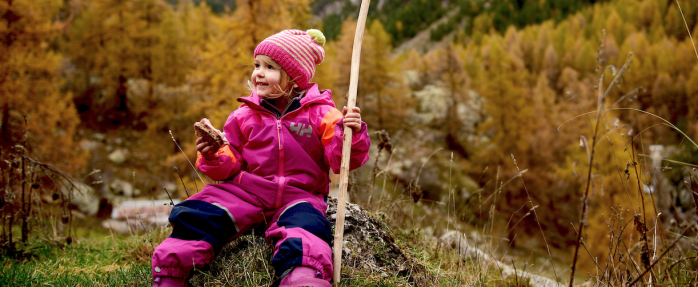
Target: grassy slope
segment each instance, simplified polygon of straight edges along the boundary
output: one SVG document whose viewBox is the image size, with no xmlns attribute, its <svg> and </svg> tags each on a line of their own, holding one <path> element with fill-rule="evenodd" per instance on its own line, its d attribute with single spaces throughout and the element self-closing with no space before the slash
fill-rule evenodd
<svg viewBox="0 0 698 287">
<path fill-rule="evenodd" d="M 152 286 L 150 263 L 153 248 L 169 234 L 170 229 L 165 228 L 151 231 L 145 234 L 125 237 L 111 236 L 108 231 L 100 228 L 78 229 L 73 243 L 69 245 L 52 241 L 36 241 L 20 248 L 25 251 L 20 259 L 0 255 L 0 286 Z M 271 247 L 260 237 L 248 235 L 238 239 L 226 247 L 213 263 L 211 268 L 198 271 L 190 282 L 195 286 L 267 286 L 274 280 L 270 260 L 272 253 Z M 403 234 L 395 242 L 418 264 L 425 267 L 418 271 L 429 280 L 429 286 L 461 286 L 475 283 L 482 286 L 514 286 L 516 278 L 502 279 L 494 266 L 483 267 L 473 261 L 456 261 L 457 252 L 446 251 L 416 237 Z M 381 274 L 359 266 L 352 266 L 350 262 L 344 262 L 342 272 L 343 281 L 339 286 L 408 286 L 421 285 L 410 281 L 411 274 Z M 380 256 L 382 249 L 378 246 L 369 252 L 375 256 Z M 93 226 L 97 224 L 78 224 L 78 226 Z"/>
<path fill-rule="evenodd" d="M 127 237 L 111 236 L 108 230 L 99 227 L 88 229 L 77 229 L 76 239 L 68 246 L 63 239 L 59 242 L 51 240 L 36 240 L 18 248 L 24 252 L 19 256 L 10 257 L 6 255 L 0 256 L 0 286 L 33 286 L 38 285 L 61 286 L 152 286 L 150 275 L 150 258 L 152 253 L 153 245 L 163 240 L 169 232 L 168 230 L 155 230 L 147 234 Z M 97 225 L 94 221 L 90 223 L 76 224 L 77 228 Z"/>
</svg>

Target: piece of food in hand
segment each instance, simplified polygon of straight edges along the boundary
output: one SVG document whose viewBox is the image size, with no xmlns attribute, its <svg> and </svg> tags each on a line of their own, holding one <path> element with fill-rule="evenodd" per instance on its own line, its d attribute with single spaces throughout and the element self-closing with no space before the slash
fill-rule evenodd
<svg viewBox="0 0 698 287">
<path fill-rule="evenodd" d="M 213 127 L 208 119 L 204 118 L 199 122 L 195 122 L 194 126 L 197 136 L 202 137 L 203 141 L 207 142 L 211 148 L 216 151 L 222 146 L 228 143 L 226 139 L 225 134 L 219 130 Z"/>
</svg>

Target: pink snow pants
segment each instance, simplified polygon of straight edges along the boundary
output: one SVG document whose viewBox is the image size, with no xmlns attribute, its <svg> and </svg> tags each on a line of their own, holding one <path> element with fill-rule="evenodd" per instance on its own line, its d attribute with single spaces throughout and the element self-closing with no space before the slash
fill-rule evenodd
<svg viewBox="0 0 698 287">
<path fill-rule="evenodd" d="M 169 216 L 169 220 L 173 228 L 173 233 L 155 249 L 152 260 L 152 273 L 154 277 L 164 277 L 187 278 L 194 267 L 201 268 L 209 263 L 220 251 L 225 244 L 260 225 L 266 223 L 267 230 L 265 235 L 268 242 L 274 244 L 274 254 L 271 262 L 277 276 L 296 266 L 312 267 L 320 272 L 323 279 L 330 281 L 332 276 L 332 253 L 329 244 L 331 237 L 331 226 L 325 216 L 327 207 L 324 195 L 303 195 L 288 199 L 284 196 L 284 204 L 278 208 L 262 208 L 264 204 L 256 200 L 254 196 L 238 189 L 237 195 L 230 192 L 231 185 L 226 183 L 206 185 L 201 192 L 176 205 Z"/>
</svg>

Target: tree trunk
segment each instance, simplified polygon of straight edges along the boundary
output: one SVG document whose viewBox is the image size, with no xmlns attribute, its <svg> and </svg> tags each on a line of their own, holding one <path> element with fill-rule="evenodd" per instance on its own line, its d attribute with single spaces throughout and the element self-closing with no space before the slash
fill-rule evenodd
<svg viewBox="0 0 698 287">
<path fill-rule="evenodd" d="M 12 44 L 14 35 L 12 32 L 12 28 L 13 22 L 17 21 L 21 17 L 15 13 L 14 13 L 12 5 L 13 0 L 7 0 L 7 9 L 4 15 L 2 15 L 2 19 L 5 19 L 7 22 L 7 30 L 10 32 L 6 34 L 4 41 L 4 45 L 9 48 Z M 2 120 L 0 130 L 0 147 L 4 147 L 10 144 L 11 140 L 9 128 L 8 129 L 9 113 L 10 109 L 9 102 L 6 102 L 3 109 L 2 116 Z M 3 84 L 7 75 L 0 75 L 0 85 Z M 3 97 L 7 97 L 5 94 Z"/>
<path fill-rule="evenodd" d="M 379 126 L 377 130 L 381 130 L 385 129 L 383 121 L 383 109 L 382 102 L 381 98 L 382 90 L 380 90 L 376 93 L 377 97 L 378 115 L 378 122 Z"/>
<path fill-rule="evenodd" d="M 693 194 L 693 204 L 695 204 L 696 208 L 696 215 L 698 215 L 698 182 L 697 184 L 694 180 L 693 182 L 693 178 L 691 175 L 691 194 Z"/>
<path fill-rule="evenodd" d="M 118 85 L 116 90 L 117 106 L 115 110 L 120 111 L 126 111 L 128 115 L 127 98 L 127 80 L 125 67 L 121 66 L 121 72 L 118 77 Z M 121 35 L 125 36 L 125 32 L 123 28 L 124 27 L 123 18 L 123 11 L 119 11 L 119 15 L 120 31 Z M 121 51 L 121 58 L 125 55 L 124 51 Z M 122 124 L 126 119 L 121 119 Z"/>
<path fill-rule="evenodd" d="M 21 233 L 22 243 L 26 243 L 28 239 L 28 222 L 27 205 L 25 197 L 26 197 L 26 170 L 25 161 L 22 156 L 22 193 L 21 197 L 22 203 L 21 207 L 22 213 L 22 224 Z M 31 204 L 31 201 L 28 202 Z"/>
<path fill-rule="evenodd" d="M 7 31 L 11 31 L 10 32 L 6 34 L 4 41 L 7 47 L 11 46 L 14 40 L 15 39 L 13 39 L 15 35 L 12 31 L 12 27 L 13 23 L 20 19 L 22 17 L 13 11 L 13 9 L 12 4 L 13 0 L 8 0 L 7 5 L 8 9 L 6 11 L 4 15 L 2 15 L 2 19 L 5 19 L 7 22 Z"/>
<path fill-rule="evenodd" d="M 0 146 L 3 147 L 9 146 L 11 140 L 8 122 L 9 122 L 9 115 L 10 107 L 8 102 L 6 102 L 3 108 L 2 115 L 2 117 L 0 125 Z"/>
<path fill-rule="evenodd" d="M 127 79 L 123 74 L 119 75 L 118 82 L 119 83 L 116 92 L 117 100 L 118 102 L 116 110 L 119 111 L 126 111 L 128 110 L 127 103 Z"/>
<path fill-rule="evenodd" d="M 7 230 L 9 245 L 9 250 L 13 250 L 14 248 L 13 239 L 12 228 L 14 221 L 14 203 L 15 202 L 12 201 L 8 202 L 9 210 L 9 223 L 7 226 Z M 10 166 L 10 172 L 8 176 L 8 188 L 9 186 L 8 192 L 12 192 L 12 184 L 11 186 L 12 177 L 14 170 L 14 169 L 11 163 Z M 7 213 L 3 215 L 7 216 Z"/>
</svg>

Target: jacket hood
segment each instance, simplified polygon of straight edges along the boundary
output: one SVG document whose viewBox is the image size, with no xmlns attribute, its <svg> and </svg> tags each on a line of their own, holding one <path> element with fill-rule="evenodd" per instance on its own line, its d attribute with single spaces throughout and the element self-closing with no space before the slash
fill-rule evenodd
<svg viewBox="0 0 698 287">
<path fill-rule="evenodd" d="M 303 106 L 307 103 L 313 103 L 329 105 L 336 108 L 336 107 L 332 99 L 332 94 L 329 89 L 325 90 L 318 90 L 318 83 L 311 83 L 311 86 L 306 90 L 306 94 L 301 100 L 301 106 Z M 250 96 L 237 98 L 237 101 L 248 104 L 254 104 L 257 106 L 261 106 L 261 98 L 253 91 Z"/>
</svg>

